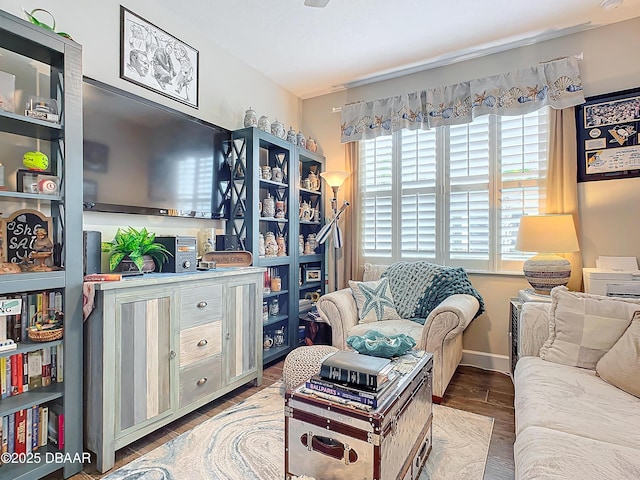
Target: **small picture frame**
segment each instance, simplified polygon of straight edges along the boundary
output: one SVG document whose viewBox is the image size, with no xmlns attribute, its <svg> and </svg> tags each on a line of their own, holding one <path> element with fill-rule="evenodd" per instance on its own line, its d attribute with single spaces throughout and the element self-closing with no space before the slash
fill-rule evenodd
<svg viewBox="0 0 640 480">
<path fill-rule="evenodd" d="M 38 171 L 22 169 L 18 169 L 16 175 L 16 179 L 17 191 L 24 193 L 39 193 L 38 186 L 38 176 L 44 173 Z"/>
<path fill-rule="evenodd" d="M 320 282 L 321 280 L 321 269 L 310 268 L 304 270 L 304 281 L 305 283 L 316 282 Z"/>
</svg>

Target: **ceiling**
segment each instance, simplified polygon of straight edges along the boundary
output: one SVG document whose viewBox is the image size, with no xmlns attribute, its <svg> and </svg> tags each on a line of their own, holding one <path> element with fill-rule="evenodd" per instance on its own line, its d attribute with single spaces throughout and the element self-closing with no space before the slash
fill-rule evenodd
<svg viewBox="0 0 640 480">
<path fill-rule="evenodd" d="M 189 22 L 203 31 L 215 43 L 302 99 L 310 98 L 356 85 L 476 57 L 640 16 L 640 0 L 616 0 L 623 5 L 608 11 L 600 7 L 600 0 L 330 0 L 325 8 L 304 7 L 304 0 L 189 0 Z M 160 0 L 165 8 L 184 18 L 184 3 L 171 0 Z"/>
</svg>

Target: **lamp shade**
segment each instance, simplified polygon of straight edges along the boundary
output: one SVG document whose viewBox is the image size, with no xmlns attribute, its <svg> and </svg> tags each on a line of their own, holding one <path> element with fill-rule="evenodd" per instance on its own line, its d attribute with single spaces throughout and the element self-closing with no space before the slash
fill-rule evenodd
<svg viewBox="0 0 640 480">
<path fill-rule="evenodd" d="M 551 215 L 537 215 L 521 216 L 520 223 L 515 248 L 516 250 L 528 252 L 547 253 L 564 253 L 578 251 L 579 247 L 572 215 L 568 214 Z"/>
<path fill-rule="evenodd" d="M 340 187 L 348 177 L 349 173 L 341 171 L 328 171 L 324 172 L 321 172 L 320 175 L 330 187 Z"/>
</svg>

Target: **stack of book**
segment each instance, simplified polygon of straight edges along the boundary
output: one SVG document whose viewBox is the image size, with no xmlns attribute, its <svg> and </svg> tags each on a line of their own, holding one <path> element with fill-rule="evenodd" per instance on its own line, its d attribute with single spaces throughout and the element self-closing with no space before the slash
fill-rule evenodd
<svg viewBox="0 0 640 480">
<path fill-rule="evenodd" d="M 339 351 L 326 358 L 322 364 L 320 373 L 306 382 L 303 388 L 305 393 L 315 394 L 320 397 L 366 410 L 376 409 L 388 398 L 401 375 L 394 367 L 394 363 L 388 359 L 376 357 L 345 351 Z"/>
</svg>

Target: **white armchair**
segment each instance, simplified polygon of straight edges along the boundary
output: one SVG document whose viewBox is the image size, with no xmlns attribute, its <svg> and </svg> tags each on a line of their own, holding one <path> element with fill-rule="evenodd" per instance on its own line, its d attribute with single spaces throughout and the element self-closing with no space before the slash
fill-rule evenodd
<svg viewBox="0 0 640 480">
<path fill-rule="evenodd" d="M 393 320 L 359 324 L 357 305 L 349 287 L 323 296 L 317 302 L 318 312 L 323 319 L 330 324 L 332 331 L 332 345 L 343 350 L 350 349 L 345 340 L 351 335 L 362 335 L 368 331 L 374 329 L 386 335 L 403 333 L 412 337 L 416 342 L 416 349 L 425 350 L 433 354 L 433 386 L 432 390 L 434 401 L 439 403 L 462 357 L 462 333 L 475 316 L 480 306 L 479 302 L 474 296 L 467 294 L 455 294 L 448 297 L 431 311 L 423 325 L 409 319 Z M 364 281 L 378 280 L 385 269 L 370 265 L 365 271 Z"/>
</svg>

